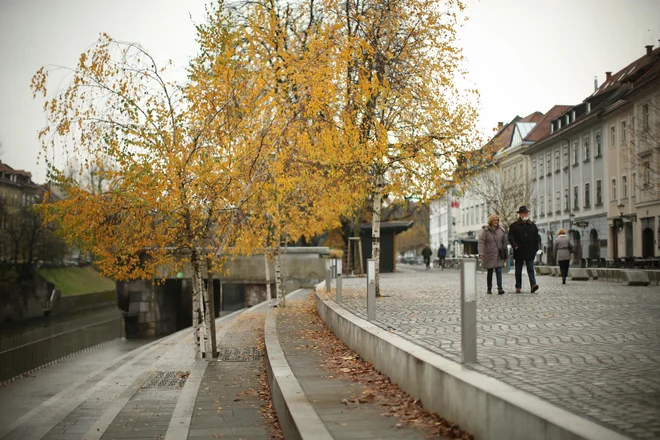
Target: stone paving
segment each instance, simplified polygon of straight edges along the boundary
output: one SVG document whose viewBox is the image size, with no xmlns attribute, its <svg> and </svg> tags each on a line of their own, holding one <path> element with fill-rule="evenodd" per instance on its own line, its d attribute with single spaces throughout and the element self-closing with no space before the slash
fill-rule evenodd
<svg viewBox="0 0 660 440">
<path fill-rule="evenodd" d="M 545 276 L 536 277 L 540 288 L 537 294 L 514 294 L 514 275 L 504 274 L 505 295 L 486 295 L 486 274 L 477 273 L 478 364 L 471 368 L 545 399 L 550 402 L 634 438 L 643 439 L 660 438 L 660 286 L 628 287 L 615 282 L 597 281 L 577 281 L 562 285 L 560 278 Z M 426 270 L 421 266 L 404 266 L 395 274 L 381 274 L 381 293 L 388 296 L 377 299 L 376 324 L 450 359 L 460 362 L 460 278 L 457 270 Z M 345 278 L 344 283 L 344 307 L 366 319 L 366 278 Z M 529 286 L 527 275 L 523 274 L 523 286 Z"/>
</svg>

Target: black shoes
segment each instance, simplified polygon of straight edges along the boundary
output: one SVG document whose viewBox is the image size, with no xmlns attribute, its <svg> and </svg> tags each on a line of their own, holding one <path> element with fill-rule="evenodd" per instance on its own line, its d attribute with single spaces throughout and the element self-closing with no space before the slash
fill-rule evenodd
<svg viewBox="0 0 660 440">
<path fill-rule="evenodd" d="M 562 284 L 566 284 L 566 280 L 564 277 L 562 280 Z"/>
<path fill-rule="evenodd" d="M 498 295 L 503 295 L 505 292 L 502 288 L 498 288 Z"/>
<path fill-rule="evenodd" d="M 489 290 L 488 289 L 487 294 L 492 294 L 492 292 L 493 291 Z"/>
<path fill-rule="evenodd" d="M 539 287 L 540 286 L 536 285 L 536 284 L 531 287 L 531 293 L 535 293 L 539 288 Z"/>
</svg>

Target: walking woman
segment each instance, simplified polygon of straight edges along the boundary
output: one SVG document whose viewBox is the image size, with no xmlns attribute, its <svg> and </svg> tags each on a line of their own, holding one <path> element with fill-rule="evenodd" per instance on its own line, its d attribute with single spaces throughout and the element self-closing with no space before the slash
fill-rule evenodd
<svg viewBox="0 0 660 440">
<path fill-rule="evenodd" d="M 568 238 L 564 229 L 559 229 L 557 238 L 554 242 L 554 254 L 559 265 L 562 279 L 562 284 L 566 284 L 566 279 L 568 275 L 568 272 L 571 256 L 574 250 Z"/>
<path fill-rule="evenodd" d="M 496 215 L 491 215 L 488 220 L 488 225 L 484 226 L 478 242 L 478 249 L 479 255 L 482 261 L 482 267 L 487 269 L 487 293 L 492 294 L 492 279 L 493 271 L 495 271 L 498 289 L 498 294 L 501 295 L 505 293 L 502 286 L 502 267 L 506 260 L 507 247 L 506 234 L 504 230 L 499 224 L 499 217 Z"/>
</svg>

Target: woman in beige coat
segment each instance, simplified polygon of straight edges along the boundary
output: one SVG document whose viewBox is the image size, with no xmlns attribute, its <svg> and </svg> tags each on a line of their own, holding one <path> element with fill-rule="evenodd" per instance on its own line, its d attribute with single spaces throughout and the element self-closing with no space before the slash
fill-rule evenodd
<svg viewBox="0 0 660 440">
<path fill-rule="evenodd" d="M 496 215 L 491 215 L 488 220 L 488 225 L 484 226 L 478 242 L 478 249 L 479 255 L 482 261 L 482 267 L 487 269 L 487 293 L 492 294 L 492 279 L 493 271 L 495 271 L 498 288 L 498 294 L 505 294 L 502 285 L 502 267 L 505 262 L 503 255 L 507 249 L 507 245 L 506 234 L 503 228 L 499 226 L 499 217 Z"/>
<path fill-rule="evenodd" d="M 568 238 L 564 229 L 559 229 L 557 238 L 554 242 L 553 249 L 555 257 L 560 269 L 562 280 L 562 284 L 566 284 L 566 279 L 568 275 L 568 270 L 572 253 L 574 252 L 573 248 Z"/>
</svg>

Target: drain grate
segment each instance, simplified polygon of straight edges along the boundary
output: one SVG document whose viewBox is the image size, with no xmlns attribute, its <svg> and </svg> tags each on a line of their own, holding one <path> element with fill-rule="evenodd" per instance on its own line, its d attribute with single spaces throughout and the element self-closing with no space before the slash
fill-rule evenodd
<svg viewBox="0 0 660 440">
<path fill-rule="evenodd" d="M 142 388 L 165 387 L 182 387 L 190 373 L 185 371 L 156 371 L 146 380 L 142 387 Z"/>
<path fill-rule="evenodd" d="M 219 353 L 218 360 L 220 361 L 235 362 L 254 362 L 259 361 L 261 355 L 260 354 L 259 350 L 254 348 L 250 349 L 228 348 L 218 348 L 218 355 Z"/>
</svg>

